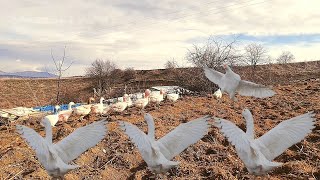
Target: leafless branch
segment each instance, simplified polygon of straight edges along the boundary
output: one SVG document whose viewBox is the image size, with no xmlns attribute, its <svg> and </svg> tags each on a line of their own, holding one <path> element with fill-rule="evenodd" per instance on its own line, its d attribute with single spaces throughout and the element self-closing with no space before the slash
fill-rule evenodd
<svg viewBox="0 0 320 180">
<path fill-rule="evenodd" d="M 71 66 L 74 62 L 75 61 L 72 61 L 67 68 L 66 68 L 61 71 L 67 71 Z"/>
<path fill-rule="evenodd" d="M 70 68 L 73 63 L 73 61 L 70 63 L 68 67 L 63 69 L 64 64 L 66 59 L 66 45 L 64 48 L 62 60 L 60 61 L 56 61 L 53 55 L 52 50 L 51 48 L 51 53 L 52 59 L 54 63 L 58 74 L 57 89 L 57 93 L 56 100 L 58 104 L 60 101 L 60 88 L 61 78 L 63 74 L 63 72 L 64 72 Z"/>
<path fill-rule="evenodd" d="M 213 68 L 220 66 L 225 63 L 232 64 L 233 64 L 236 59 L 238 59 L 239 55 L 237 53 L 235 45 L 237 41 L 236 39 L 232 40 L 231 42 L 221 39 L 213 38 L 209 38 L 208 41 L 205 46 L 201 47 L 202 46 L 193 45 L 193 49 L 188 49 L 188 52 L 186 57 L 187 61 L 191 62 L 193 64 L 198 67 L 203 67 L 205 66 Z"/>
<path fill-rule="evenodd" d="M 57 70 L 58 69 L 59 69 L 57 65 L 56 61 L 53 55 L 52 48 L 51 51 L 51 56 Z"/>
</svg>

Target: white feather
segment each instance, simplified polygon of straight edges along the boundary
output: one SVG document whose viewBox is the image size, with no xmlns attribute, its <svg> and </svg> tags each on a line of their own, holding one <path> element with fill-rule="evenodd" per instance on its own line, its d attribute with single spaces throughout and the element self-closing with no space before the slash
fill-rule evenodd
<svg viewBox="0 0 320 180">
<path fill-rule="evenodd" d="M 187 123 L 183 123 L 181 124 L 172 131 L 160 139 L 158 141 L 160 145 L 160 149 L 161 151 L 167 159 L 171 159 L 182 152 L 185 149 L 199 140 L 206 134 L 208 129 L 210 126 L 208 122 L 210 118 L 209 116 L 205 116 L 191 121 Z"/>
<path fill-rule="evenodd" d="M 54 147 L 58 150 L 58 154 L 61 159 L 66 163 L 68 163 L 73 160 L 79 156 L 88 149 L 94 146 L 103 139 L 107 131 L 106 126 L 105 128 L 106 121 L 102 120 L 102 121 L 95 122 L 83 127 L 81 127 L 77 129 L 72 133 L 68 136 L 57 143 L 56 143 Z"/>
<path fill-rule="evenodd" d="M 252 96 L 260 98 L 270 97 L 276 94 L 275 93 L 275 92 L 269 88 L 263 85 L 257 84 L 256 84 L 252 82 L 241 80 L 238 86 L 237 92 L 238 91 L 240 95 L 247 96 Z"/>
<path fill-rule="evenodd" d="M 313 117 L 314 115 L 312 112 L 301 115 L 282 122 L 277 126 L 258 139 L 254 139 L 253 119 L 251 114 L 249 110 L 245 109 L 242 113 L 246 120 L 247 126 L 247 133 L 244 132 L 234 124 L 227 120 L 216 118 L 216 125 L 227 138 L 230 143 L 235 146 L 237 153 L 240 158 L 244 163 L 248 169 L 249 173 L 258 174 L 258 175 L 267 173 L 269 171 L 281 165 L 283 163 L 273 162 L 271 161 L 286 150 L 286 149 L 302 140 L 314 127 L 315 122 Z"/>
<path fill-rule="evenodd" d="M 262 136 L 260 138 L 256 139 L 256 143 L 261 146 L 266 148 L 261 148 L 262 153 L 265 155 L 268 160 L 272 160 L 281 154 L 287 149 L 293 145 L 301 141 L 306 136 L 310 133 L 315 126 L 315 119 L 311 117 L 315 115 L 311 112 L 295 117 L 288 120 L 282 122 Z"/>
<path fill-rule="evenodd" d="M 46 134 L 45 138 L 42 137 L 32 129 L 28 127 L 20 125 L 17 125 L 17 131 L 23 137 L 36 153 L 37 158 L 44 167 L 50 176 L 54 177 L 58 177 L 62 178 L 66 173 L 73 169 L 79 167 L 75 165 L 69 165 L 68 163 L 80 155 L 88 149 L 94 146 L 101 141 L 104 137 L 107 131 L 105 126 L 106 122 L 104 120 L 97 122 L 91 124 L 84 127 L 79 128 L 71 134 L 56 144 L 52 144 L 52 130 L 50 122 L 46 118 L 41 122 L 45 126 Z"/>
<path fill-rule="evenodd" d="M 205 75 L 209 80 L 216 84 L 220 87 L 222 85 L 221 78 L 225 75 L 221 73 L 210 68 L 206 67 L 204 69 Z"/>
<path fill-rule="evenodd" d="M 147 163 L 149 168 L 154 172 L 158 173 L 162 173 L 167 171 L 171 168 L 179 164 L 178 162 L 171 161 L 172 158 L 180 153 L 189 146 L 195 143 L 203 137 L 206 133 L 209 127 L 208 121 L 210 118 L 206 116 L 180 125 L 175 129 L 157 141 L 154 138 L 154 120 L 150 114 L 146 114 L 145 119 L 148 124 L 148 136 L 144 133 L 137 127 L 128 122 L 119 121 L 119 125 L 124 131 L 131 139 L 137 147 L 142 157 Z"/>
<path fill-rule="evenodd" d="M 235 100 L 235 95 L 236 91 L 238 91 L 240 95 L 247 96 L 253 96 L 259 98 L 263 98 L 272 96 L 276 93 L 275 92 L 269 88 L 263 85 L 256 84 L 252 82 L 241 80 L 240 76 L 232 71 L 230 67 L 226 65 L 225 64 L 226 73 L 224 74 L 221 73 L 212 69 L 205 67 L 204 70 L 206 76 L 209 80 L 218 85 L 222 92 L 227 92 L 232 100 Z"/>
</svg>

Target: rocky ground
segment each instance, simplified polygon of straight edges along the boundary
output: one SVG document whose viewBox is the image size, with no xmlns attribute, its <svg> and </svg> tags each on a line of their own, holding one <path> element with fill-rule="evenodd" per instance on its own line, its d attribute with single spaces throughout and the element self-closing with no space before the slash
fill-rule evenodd
<svg viewBox="0 0 320 180">
<path fill-rule="evenodd" d="M 188 148 L 173 159 L 180 162 L 179 167 L 173 169 L 160 178 L 167 179 L 294 179 L 320 179 L 320 79 L 310 79 L 292 83 L 287 85 L 277 85 L 273 87 L 277 94 L 271 98 L 259 99 L 248 97 L 238 97 L 238 102 L 233 105 L 226 95 L 221 100 L 217 100 L 209 95 L 200 97 L 183 97 L 173 104 L 169 102 L 164 102 L 159 109 L 150 106 L 146 109 L 155 119 L 156 137 L 160 138 L 172 130 L 181 123 L 186 122 L 205 115 L 210 115 L 230 120 L 245 130 L 245 124 L 241 114 L 243 108 L 249 108 L 254 116 L 255 122 L 256 138 L 260 136 L 284 120 L 312 111 L 316 113 L 317 122 L 314 130 L 301 142 L 291 147 L 274 160 L 285 164 L 281 167 L 276 169 L 265 176 L 257 176 L 249 175 L 247 170 L 237 155 L 234 148 L 221 134 L 216 127 L 211 127 L 207 135 L 198 142 Z M 94 147 L 87 151 L 73 162 L 81 167 L 67 174 L 65 179 L 148 179 L 153 175 L 147 168 L 138 151 L 123 132 L 118 127 L 116 120 L 129 121 L 146 131 L 147 126 L 141 115 L 135 108 L 131 108 L 121 115 L 112 115 L 108 118 L 109 122 L 108 127 L 109 131 L 104 140 Z M 19 120 L 9 125 L 0 125 L 0 179 L 49 179 L 48 175 L 37 160 L 34 152 L 15 131 L 14 124 L 22 124 L 33 128 L 44 136 L 44 128 L 39 125 L 41 118 L 31 117 L 26 120 Z M 73 116 L 66 122 L 59 122 L 53 130 L 54 143 L 72 133 L 75 129 L 99 119 L 93 115 L 89 119 L 80 121 L 78 116 Z"/>
</svg>

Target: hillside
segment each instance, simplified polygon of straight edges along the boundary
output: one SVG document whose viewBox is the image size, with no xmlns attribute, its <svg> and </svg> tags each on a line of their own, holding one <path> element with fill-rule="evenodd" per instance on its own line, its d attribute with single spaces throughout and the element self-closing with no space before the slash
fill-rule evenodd
<svg viewBox="0 0 320 180">
<path fill-rule="evenodd" d="M 57 80 L 52 78 L 46 79 L 42 79 L 0 78 L 0 108 L 10 108 L 20 106 L 32 107 L 42 105 L 46 105 L 54 103 L 56 92 L 56 88 Z M 281 65 L 278 64 L 257 66 L 254 77 L 252 74 L 251 67 L 233 67 L 234 71 L 240 74 L 243 79 L 250 80 L 259 83 L 270 85 L 289 84 L 299 80 L 303 80 L 313 78 L 320 78 L 320 61 L 315 61 L 313 62 L 306 62 Z M 193 90 L 202 90 L 203 82 L 207 79 L 203 77 L 202 69 L 192 68 L 181 68 L 177 69 L 142 70 L 137 70 L 135 78 L 125 83 L 129 93 L 134 92 L 143 92 L 145 88 L 149 88 L 153 86 L 166 85 L 178 85 Z M 93 96 L 93 91 L 94 83 L 93 79 L 82 77 L 78 77 L 76 78 L 66 78 L 62 79 L 61 89 L 63 102 L 66 103 L 70 101 L 79 102 L 86 102 L 89 96 Z M 125 86 L 123 82 L 114 86 L 110 87 L 112 92 L 109 96 L 121 96 L 121 95 Z"/>
<path fill-rule="evenodd" d="M 55 78 L 56 76 L 56 75 L 46 72 L 31 71 L 15 72 L 10 73 L 8 72 L 0 71 L 0 78 L 5 78 L 3 77 L 12 78 Z"/>
<path fill-rule="evenodd" d="M 145 110 L 155 117 L 156 138 L 160 138 L 172 130 L 181 123 L 190 121 L 194 119 L 208 114 L 214 116 L 230 120 L 245 130 L 245 124 L 241 113 L 244 108 L 248 108 L 252 111 L 255 121 L 255 135 L 259 137 L 284 120 L 300 115 L 309 111 L 314 111 L 318 120 L 315 129 L 301 142 L 291 147 L 274 160 L 285 164 L 264 176 L 258 176 L 250 175 L 244 165 L 235 153 L 235 149 L 222 135 L 216 128 L 211 127 L 207 135 L 195 144 L 191 146 L 173 159 L 181 164 L 161 177 L 164 179 L 269 179 L 273 180 L 292 179 L 320 179 L 320 166 L 319 162 L 320 156 L 320 81 L 319 77 L 299 75 L 307 80 L 295 80 L 287 82 L 286 85 L 275 85 L 274 89 L 277 94 L 271 98 L 259 99 L 248 97 L 239 97 L 235 107 L 226 95 L 220 101 L 208 96 L 196 97 L 184 96 L 174 104 L 167 102 L 162 103 L 159 109 L 149 105 Z M 137 109 L 131 108 L 120 115 L 111 114 L 108 120 L 108 132 L 104 140 L 94 147 L 87 151 L 73 162 L 81 166 L 67 174 L 65 179 L 105 179 L 109 180 L 138 179 L 149 179 L 153 175 L 148 169 L 137 149 L 123 132 L 118 127 L 116 120 L 123 120 L 133 123 L 146 132 L 147 126 Z M 30 117 L 29 119 L 16 121 L 9 126 L 0 126 L 0 158 L 0 179 L 50 179 L 47 174 L 35 157 L 35 153 L 15 131 L 15 124 L 21 124 L 33 128 L 42 135 L 44 135 L 44 129 L 40 124 L 41 117 Z M 88 120 L 79 121 L 79 116 L 74 115 L 66 122 L 59 122 L 53 129 L 53 141 L 57 142 L 78 128 L 99 119 L 99 116 L 91 115 Z M 80 79 L 76 79 L 79 84 L 86 84 Z"/>
</svg>

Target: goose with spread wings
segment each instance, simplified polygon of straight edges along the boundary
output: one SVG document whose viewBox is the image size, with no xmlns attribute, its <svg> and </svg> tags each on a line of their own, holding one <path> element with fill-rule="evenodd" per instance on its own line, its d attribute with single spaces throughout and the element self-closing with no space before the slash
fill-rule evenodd
<svg viewBox="0 0 320 180">
<path fill-rule="evenodd" d="M 128 122 L 118 121 L 121 128 L 131 139 L 138 149 L 142 157 L 147 164 L 150 170 L 155 173 L 165 173 L 170 169 L 178 165 L 180 163 L 175 161 L 170 160 L 179 154 L 185 149 L 199 140 L 206 134 L 209 127 L 210 126 L 208 122 L 210 118 L 209 116 L 202 117 L 187 123 L 183 123 L 166 135 L 159 140 L 155 140 L 155 134 L 154 120 L 150 114 L 145 114 L 144 118 L 147 123 L 148 127 L 148 133 L 147 135 L 136 126 Z"/>
<path fill-rule="evenodd" d="M 242 80 L 241 79 L 239 75 L 233 72 L 229 66 L 225 64 L 224 66 L 223 66 L 226 71 L 225 75 L 217 71 L 207 67 L 204 68 L 204 71 L 205 75 L 209 80 L 218 85 L 222 92 L 227 92 L 232 100 L 236 101 L 235 95 L 236 91 L 241 95 L 244 96 L 253 96 L 259 98 L 271 97 L 271 96 L 275 95 L 275 92 L 271 89 L 263 85 L 253 83 L 253 82 Z"/>
<path fill-rule="evenodd" d="M 257 175 L 263 175 L 277 167 L 282 165 L 282 163 L 271 161 L 281 154 L 287 149 L 293 145 L 301 141 L 306 136 L 311 132 L 314 127 L 315 122 L 314 113 L 310 112 L 299 116 L 294 117 L 288 120 L 283 121 L 275 127 L 269 131 L 259 138 L 255 139 L 254 136 L 254 127 L 253 118 L 251 112 L 246 108 L 242 113 L 242 114 L 246 121 L 246 132 L 242 131 L 241 129 L 231 122 L 225 119 L 215 118 L 215 124 L 220 130 L 228 140 L 231 144 L 235 146 L 239 158 L 243 161 L 249 172 L 249 173 Z"/>
<path fill-rule="evenodd" d="M 28 127 L 21 125 L 16 126 L 17 131 L 27 142 L 32 148 L 35 152 L 38 159 L 49 175 L 55 179 L 59 178 L 63 179 L 64 175 L 70 171 L 78 167 L 80 167 L 76 165 L 72 165 L 68 164 L 79 156 L 88 149 L 94 146 L 100 142 L 104 137 L 107 131 L 105 124 L 107 124 L 105 120 L 98 121 L 91 124 L 77 129 L 67 137 L 57 143 L 53 144 L 52 139 L 52 128 L 50 123 L 47 119 L 43 119 L 41 123 L 45 128 L 46 136 L 44 138 L 37 133 L 32 129 Z"/>
</svg>

